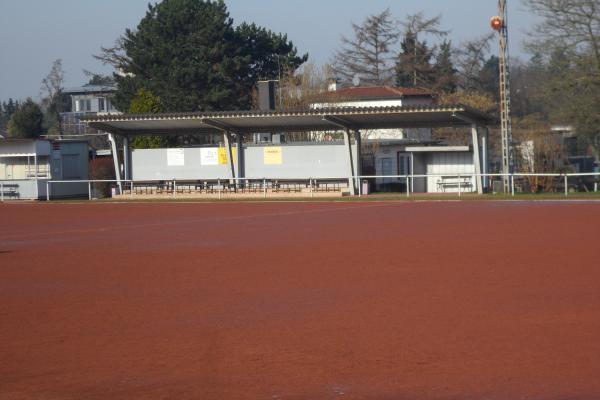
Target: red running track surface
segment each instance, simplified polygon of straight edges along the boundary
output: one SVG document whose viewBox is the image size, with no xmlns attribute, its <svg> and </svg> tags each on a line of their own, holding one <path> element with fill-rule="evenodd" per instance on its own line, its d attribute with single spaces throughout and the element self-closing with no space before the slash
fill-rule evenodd
<svg viewBox="0 0 600 400">
<path fill-rule="evenodd" d="M 567 399 L 600 399 L 600 256 L 599 248 L 600 204 L 584 203 L 477 202 L 387 202 L 383 203 L 292 203 L 2 204 L 0 212 L 0 399 Z"/>
</svg>

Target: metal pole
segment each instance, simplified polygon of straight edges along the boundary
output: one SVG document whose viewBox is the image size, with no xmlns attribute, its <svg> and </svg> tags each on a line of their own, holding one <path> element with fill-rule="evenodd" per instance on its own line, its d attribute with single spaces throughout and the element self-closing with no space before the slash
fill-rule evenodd
<svg viewBox="0 0 600 400">
<path fill-rule="evenodd" d="M 515 195 L 515 189 L 514 174 L 512 174 L 510 175 L 511 185 L 511 193 L 514 198 Z"/>
<path fill-rule="evenodd" d="M 311 198 L 314 198 L 313 182 L 312 178 L 309 178 L 309 184 L 310 188 Z"/>
<path fill-rule="evenodd" d="M 498 0 L 499 15 L 502 20 L 502 25 L 499 30 L 500 43 L 499 66 L 500 105 L 502 154 L 502 170 L 503 174 L 513 173 L 512 125 L 511 116 L 509 56 L 508 33 L 508 12 L 506 4 L 506 0 Z M 507 193 L 507 189 L 506 185 L 508 184 L 507 175 L 503 175 L 503 180 L 504 192 Z"/>
<path fill-rule="evenodd" d="M 0 182 L 0 202 L 4 202 L 4 195 L 3 184 L 4 183 Z"/>
<path fill-rule="evenodd" d="M 461 197 L 461 177 L 462 176 L 458 175 L 458 196 Z"/>
<path fill-rule="evenodd" d="M 267 191 L 266 182 L 266 178 L 264 178 L 263 181 L 263 196 L 266 200 L 267 196 Z"/>
<path fill-rule="evenodd" d="M 91 185 L 91 181 L 88 181 L 88 200 L 92 201 Z"/>
<path fill-rule="evenodd" d="M 361 177 L 359 177 L 361 176 L 357 177 L 358 181 L 358 193 L 359 197 L 362 197 L 362 186 Z"/>
<path fill-rule="evenodd" d="M 50 199 L 50 181 L 48 181 L 46 183 L 47 194 L 46 196 L 48 202 Z"/>
<path fill-rule="evenodd" d="M 594 185 L 594 192 L 598 192 L 598 184 L 597 181 Z"/>
<path fill-rule="evenodd" d="M 176 194 L 176 181 L 177 180 L 173 179 L 173 195 L 175 198 Z"/>
<path fill-rule="evenodd" d="M 406 181 L 406 193 L 408 199 L 410 196 L 410 192 L 409 177 L 407 176 L 405 177 Z"/>
<path fill-rule="evenodd" d="M 565 192 L 565 196 L 568 197 L 568 176 L 566 173 L 564 176 L 564 183 L 565 189 L 564 187 Z"/>
<path fill-rule="evenodd" d="M 116 142 L 115 138 L 113 134 L 108 134 L 108 139 L 111 145 L 111 151 L 113 156 L 113 160 L 115 172 L 115 175 L 119 192 L 120 195 L 122 192 L 121 178 L 121 174 L 120 170 L 117 150 L 116 146 Z"/>
<path fill-rule="evenodd" d="M 130 199 L 134 198 L 133 197 L 133 180 L 131 180 L 130 183 Z"/>
</svg>

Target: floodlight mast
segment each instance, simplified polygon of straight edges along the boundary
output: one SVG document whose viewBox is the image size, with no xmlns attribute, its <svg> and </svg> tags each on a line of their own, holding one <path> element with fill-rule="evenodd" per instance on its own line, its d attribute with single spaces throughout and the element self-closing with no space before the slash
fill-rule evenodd
<svg viewBox="0 0 600 400">
<path fill-rule="evenodd" d="M 491 28 L 499 32 L 499 66 L 500 74 L 499 78 L 500 94 L 501 137 L 502 145 L 502 164 L 503 182 L 503 189 L 506 194 L 511 191 L 510 179 L 508 175 L 514 172 L 513 155 L 511 111 L 510 96 L 510 81 L 509 60 L 508 31 L 507 18 L 508 20 L 507 0 L 498 0 L 498 6 L 499 16 L 493 17 L 491 21 Z"/>
</svg>

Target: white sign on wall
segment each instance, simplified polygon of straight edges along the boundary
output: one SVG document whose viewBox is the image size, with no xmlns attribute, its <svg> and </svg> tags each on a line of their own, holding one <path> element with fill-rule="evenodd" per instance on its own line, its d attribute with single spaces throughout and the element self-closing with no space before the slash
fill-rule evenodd
<svg viewBox="0 0 600 400">
<path fill-rule="evenodd" d="M 219 159 L 218 148 L 201 148 L 200 151 L 201 161 L 201 165 L 212 166 L 220 165 L 219 164 Z"/>
<path fill-rule="evenodd" d="M 184 153 L 184 149 L 176 148 L 172 149 L 167 149 L 167 165 L 170 166 L 184 166 L 185 164 Z"/>
</svg>

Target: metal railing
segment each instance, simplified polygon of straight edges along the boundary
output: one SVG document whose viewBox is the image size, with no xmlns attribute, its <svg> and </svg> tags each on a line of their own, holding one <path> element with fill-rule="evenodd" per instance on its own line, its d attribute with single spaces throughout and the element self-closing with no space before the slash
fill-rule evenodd
<svg viewBox="0 0 600 400">
<path fill-rule="evenodd" d="M 142 194 L 177 196 L 184 193 L 209 195 L 213 198 L 221 199 L 231 194 L 252 194 L 252 197 L 277 197 L 287 193 L 295 193 L 297 197 L 315 197 L 324 193 L 339 193 L 343 191 L 360 196 L 366 195 L 363 186 L 365 180 L 369 182 L 367 189 L 373 194 L 373 185 L 381 187 L 391 183 L 395 185 L 398 190 L 391 193 L 400 193 L 408 197 L 419 191 L 415 189 L 415 183 L 424 179 L 431 183 L 430 178 L 435 178 L 436 193 L 452 193 L 460 197 L 465 194 L 477 192 L 477 183 L 479 176 L 489 194 L 496 178 L 499 182 L 505 177 L 509 177 L 510 187 L 508 191 L 510 196 L 515 196 L 519 193 L 532 193 L 523 189 L 527 184 L 527 179 L 536 178 L 552 179 L 552 193 L 562 192 L 567 198 L 572 191 L 576 192 L 581 181 L 586 180 L 583 184 L 587 192 L 598 192 L 600 181 L 600 172 L 596 173 L 525 173 L 503 174 L 478 174 L 470 173 L 391 175 L 366 175 L 346 177 L 294 178 L 232 178 L 228 177 L 207 179 L 163 180 L 46 180 L 46 200 L 53 199 L 53 185 L 69 185 L 74 184 L 87 185 L 87 196 L 90 201 L 94 198 L 96 185 L 103 185 L 122 197 L 133 198 Z M 0 202 L 9 197 L 18 198 L 12 180 L 0 180 Z M 83 191 L 77 195 L 84 196 Z M 354 193 L 352 186 L 354 182 Z"/>
</svg>

